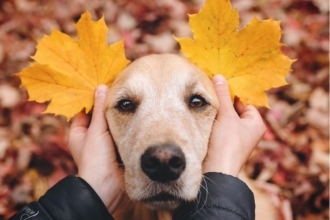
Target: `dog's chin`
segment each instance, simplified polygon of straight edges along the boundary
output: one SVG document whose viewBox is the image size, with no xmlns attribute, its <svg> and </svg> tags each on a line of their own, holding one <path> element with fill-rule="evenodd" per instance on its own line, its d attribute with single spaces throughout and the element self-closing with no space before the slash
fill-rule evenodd
<svg viewBox="0 0 330 220">
<path fill-rule="evenodd" d="M 155 195 L 145 198 L 142 200 L 140 201 L 142 202 L 152 209 L 165 210 L 173 210 L 177 208 L 183 201 L 183 200 L 171 194 L 167 193 L 162 193 Z"/>
</svg>

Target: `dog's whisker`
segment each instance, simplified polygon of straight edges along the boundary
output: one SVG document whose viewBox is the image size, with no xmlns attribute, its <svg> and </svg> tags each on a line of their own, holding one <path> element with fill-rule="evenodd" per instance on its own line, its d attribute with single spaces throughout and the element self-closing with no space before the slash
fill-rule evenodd
<svg viewBox="0 0 330 220">
<path fill-rule="evenodd" d="M 213 180 L 208 177 L 204 175 L 203 174 L 203 178 L 208 179 L 206 180 L 210 180 L 208 181 L 212 183 L 217 187 L 219 187 Z"/>
<path fill-rule="evenodd" d="M 197 214 L 205 207 L 208 196 L 212 196 L 209 194 L 207 182 L 206 181 L 204 177 L 206 176 L 202 175 L 202 181 L 204 181 L 205 185 L 206 186 L 200 185 L 201 187 L 198 192 L 196 199 L 193 201 L 192 202 L 194 205 L 191 210 L 181 217 L 185 217 L 189 215 L 191 217 L 192 217 Z M 201 204 L 202 201 L 200 200 L 202 199 L 201 192 L 203 188 L 206 192 L 206 197 L 202 205 Z M 211 197 L 210 197 L 211 199 L 213 198 Z"/>
<path fill-rule="evenodd" d="M 202 205 L 203 206 L 200 206 L 201 198 L 199 200 L 197 206 L 198 207 L 200 208 L 197 210 L 196 211 L 193 215 L 195 215 L 203 209 L 203 208 L 206 204 L 208 197 L 209 195 L 212 200 L 212 198 L 210 194 L 209 194 L 207 182 L 206 183 L 205 177 L 206 176 L 202 175 L 202 180 L 204 181 L 205 185 L 204 187 L 201 183 L 201 187 L 205 190 L 206 194 L 205 200 Z M 199 196 L 201 197 L 201 195 Z"/>
</svg>

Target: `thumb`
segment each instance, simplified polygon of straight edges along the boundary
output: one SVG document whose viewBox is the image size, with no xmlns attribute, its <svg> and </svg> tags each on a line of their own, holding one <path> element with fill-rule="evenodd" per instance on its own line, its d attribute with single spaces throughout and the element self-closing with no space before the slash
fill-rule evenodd
<svg viewBox="0 0 330 220">
<path fill-rule="evenodd" d="M 107 124 L 105 119 L 104 110 L 104 106 L 107 94 L 109 89 L 108 88 L 106 85 L 99 85 L 95 93 L 95 101 L 94 105 L 92 118 L 90 126 L 91 130 L 92 130 L 98 133 L 103 133 L 101 132 L 107 131 Z"/>
<path fill-rule="evenodd" d="M 235 112 L 231 98 L 227 82 L 225 78 L 221 75 L 215 75 L 213 78 L 213 85 L 217 95 L 219 102 L 219 108 L 217 117 L 218 117 L 222 115 L 228 115 L 228 113 L 232 113 L 233 111 Z"/>
</svg>

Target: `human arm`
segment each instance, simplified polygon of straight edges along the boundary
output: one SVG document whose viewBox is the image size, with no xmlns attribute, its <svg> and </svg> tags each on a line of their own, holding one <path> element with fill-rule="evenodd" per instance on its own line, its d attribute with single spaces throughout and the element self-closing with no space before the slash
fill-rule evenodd
<svg viewBox="0 0 330 220">
<path fill-rule="evenodd" d="M 219 172 L 237 177 L 242 167 L 266 131 L 266 128 L 258 111 L 254 106 L 250 105 L 244 106 L 239 100 L 235 100 L 234 106 L 232 103 L 227 83 L 223 76 L 217 74 L 213 79 L 213 84 L 219 100 L 220 106 L 215 120 L 213 126 L 210 138 L 208 151 L 203 164 L 203 173 L 212 172 Z"/>
<path fill-rule="evenodd" d="M 204 174 L 199 193 L 197 199 L 191 202 L 182 204 L 174 213 L 173 220 L 243 220 L 254 220 L 254 209 L 255 207 L 253 194 L 246 184 L 242 181 L 235 177 L 221 173 L 210 172 Z"/>
<path fill-rule="evenodd" d="M 73 176 L 67 176 L 56 184 L 45 193 L 38 201 L 32 202 L 25 206 L 8 220 L 25 220 L 29 219 L 38 220 L 92 220 L 114 220 L 100 198 L 89 184 L 81 178 Z"/>
<path fill-rule="evenodd" d="M 109 133 L 104 115 L 104 104 L 106 95 L 108 90 L 106 86 L 100 86 L 96 92 L 92 121 L 88 127 L 89 121 L 87 114 L 82 113 L 78 114 L 73 120 L 69 134 L 68 145 L 74 159 L 78 167 L 78 173 L 79 177 L 69 176 L 63 179 L 50 189 L 40 198 L 38 202 L 33 202 L 29 204 L 9 219 L 11 220 L 23 220 L 34 215 L 33 219 L 54 220 L 73 219 L 86 220 L 93 219 L 97 220 L 114 219 L 110 216 L 115 210 L 119 203 L 124 193 L 123 184 L 123 172 L 118 166 L 113 142 Z"/>
<path fill-rule="evenodd" d="M 111 214 L 115 211 L 121 200 L 125 192 L 124 185 L 124 171 L 119 166 L 116 158 L 115 147 L 106 122 L 104 111 L 104 104 L 108 90 L 107 86 L 103 85 L 98 87 L 95 96 L 95 101 L 92 119 L 90 125 L 88 126 L 89 121 L 87 115 L 83 113 L 78 114 L 73 120 L 69 131 L 68 146 L 70 151 L 78 167 L 78 176 L 85 180 L 95 191 L 99 196 Z"/>
</svg>

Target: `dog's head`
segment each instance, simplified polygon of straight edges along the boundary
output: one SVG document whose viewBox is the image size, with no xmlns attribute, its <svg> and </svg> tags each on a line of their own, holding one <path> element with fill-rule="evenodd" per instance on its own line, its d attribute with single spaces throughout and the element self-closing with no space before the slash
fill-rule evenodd
<svg viewBox="0 0 330 220">
<path fill-rule="evenodd" d="M 125 186 L 128 196 L 133 200 L 146 203 L 150 207 L 158 209 L 174 209 L 183 201 L 190 201 L 196 198 L 202 178 L 202 163 L 207 151 L 209 137 L 218 106 L 217 98 L 211 82 L 207 75 L 194 65 L 185 59 L 175 55 L 165 54 L 167 55 L 152 55 L 141 58 L 132 63 L 117 77 L 108 94 L 106 106 L 106 116 L 112 135 L 125 168 Z"/>
</svg>

